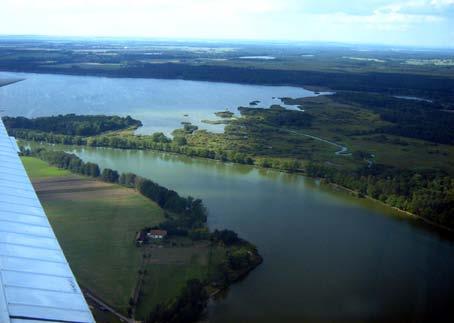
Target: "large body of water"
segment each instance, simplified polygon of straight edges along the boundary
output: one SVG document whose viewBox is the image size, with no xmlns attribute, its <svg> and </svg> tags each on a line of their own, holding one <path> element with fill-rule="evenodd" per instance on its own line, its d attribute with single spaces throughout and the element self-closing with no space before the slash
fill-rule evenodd
<svg viewBox="0 0 454 323">
<path fill-rule="evenodd" d="M 260 101 L 257 107 L 268 107 L 273 104 L 279 104 L 285 106 L 279 98 L 284 97 L 298 97 L 315 96 L 315 93 L 301 88 L 284 86 L 264 86 L 177 80 L 139 79 L 95 77 L 1 72 L 0 77 L 6 79 L 17 78 L 25 80 L 0 89 L 0 108 L 5 110 L 4 115 L 34 117 L 56 114 L 77 113 L 92 114 L 129 115 L 142 121 L 144 125 L 138 133 L 162 132 L 169 134 L 174 130 L 181 127 L 181 122 L 190 122 L 204 129 L 217 132 L 223 132 L 224 125 L 210 125 L 200 121 L 205 120 L 216 120 L 215 112 L 228 110 L 237 113 L 238 106 L 248 106 L 253 101 Z"/>
<path fill-rule="evenodd" d="M 265 262 L 242 281 L 232 286 L 223 298 L 212 303 L 209 308 L 209 322 L 229 323 L 235 322 L 452 322 L 454 318 L 454 300 L 451 295 L 454 290 L 454 239 L 448 234 L 372 201 L 350 197 L 344 193 L 321 187 L 318 182 L 301 176 L 260 169 L 244 165 L 226 164 L 214 161 L 149 151 L 131 151 L 84 147 L 57 147 L 76 153 L 84 160 L 124 172 L 133 172 L 156 181 L 183 194 L 202 198 L 209 210 L 209 224 L 211 228 L 227 228 L 235 230 L 244 238 L 256 244 Z"/>
<path fill-rule="evenodd" d="M 264 258 L 264 263 L 241 282 L 232 286 L 225 297 L 211 304 L 208 318 L 213 322 L 433 322 L 454 322 L 454 243 L 452 236 L 372 202 L 354 198 L 319 187 L 317 182 L 300 176 L 259 169 L 243 165 L 235 165 L 156 152 L 132 151 L 80 147 L 73 150 L 82 158 L 123 172 L 130 171 L 152 179 L 183 194 L 202 198 L 209 209 L 209 224 L 211 228 L 228 228 L 237 231 L 241 236 L 257 245 Z M 39 89 L 49 89 L 56 85 L 28 83 L 32 87 L 14 93 L 0 89 L 0 105 L 5 106 L 5 92 L 9 108 L 20 107 L 20 114 L 35 114 L 38 108 L 40 115 L 71 112 L 84 112 L 133 114 L 127 105 L 123 110 L 117 102 L 113 111 L 96 110 L 81 90 L 84 86 L 105 82 L 98 89 L 100 99 L 116 92 L 105 84 L 130 83 L 109 102 L 132 100 L 132 94 L 126 92 L 145 80 L 111 80 L 91 78 L 55 76 L 59 81 L 68 84 L 66 92 L 59 95 L 61 103 L 66 95 L 71 97 L 71 82 L 78 82 L 78 105 L 61 107 L 52 101 L 53 93 L 47 92 L 50 98 L 43 99 Z M 202 96 L 213 89 L 213 84 L 199 83 L 193 96 Z M 176 100 L 179 91 L 168 89 L 169 100 Z M 158 81 L 164 89 L 166 84 L 178 84 L 186 81 Z M 247 91 L 248 86 L 228 85 L 233 90 Z M 270 86 L 267 97 L 278 96 Z M 40 76 L 42 82 L 54 76 Z M 156 108 L 153 113 L 167 113 Z M 245 95 L 246 101 L 254 99 Z M 30 102 L 29 106 L 23 106 L 24 102 Z M 17 84 L 23 88 L 27 83 Z M 230 100 L 221 106 L 229 105 Z"/>
</svg>

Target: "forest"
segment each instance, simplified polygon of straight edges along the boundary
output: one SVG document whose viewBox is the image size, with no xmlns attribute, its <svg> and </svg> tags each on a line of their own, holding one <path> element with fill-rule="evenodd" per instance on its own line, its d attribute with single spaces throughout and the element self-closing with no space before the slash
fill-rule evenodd
<svg viewBox="0 0 454 323">
<path fill-rule="evenodd" d="M 288 110 L 278 105 L 272 105 L 269 109 L 255 108 L 239 107 L 240 114 L 243 116 L 252 118 L 253 117 L 259 118 L 265 123 L 275 127 L 287 126 L 290 127 L 306 128 L 311 126 L 311 124 L 313 117 L 308 114 L 300 113 L 300 111 Z"/>
<path fill-rule="evenodd" d="M 306 166 L 306 171 L 309 176 L 320 178 L 329 183 L 337 184 L 358 192 L 360 196 L 367 196 L 381 201 L 389 205 L 422 217 L 430 221 L 454 229 L 454 179 L 447 174 L 434 170 L 424 170 L 416 171 L 399 169 L 383 165 L 364 166 L 353 170 L 338 169 L 321 164 L 311 162 Z"/>
<path fill-rule="evenodd" d="M 45 161 L 54 166 L 79 174 L 91 177 L 99 178 L 106 182 L 119 184 L 127 187 L 134 188 L 147 198 L 155 202 L 165 210 L 171 212 L 175 217 L 179 225 L 187 232 L 191 229 L 196 228 L 204 227 L 207 219 L 207 211 L 201 200 L 190 197 L 185 198 L 180 196 L 177 192 L 166 188 L 152 181 L 130 173 L 119 175 L 117 171 L 105 167 L 101 173 L 99 166 L 93 163 L 83 161 L 75 155 L 60 151 L 55 151 L 39 148 L 34 150 L 22 149 L 23 154 L 35 156 Z"/>
<path fill-rule="evenodd" d="M 382 120 L 395 124 L 372 131 L 406 137 L 420 139 L 443 144 L 454 144 L 454 114 L 443 110 L 443 106 L 437 103 L 423 101 L 402 99 L 371 93 L 347 92 L 340 92 L 331 96 L 331 99 L 340 103 L 348 104 L 370 110 L 378 114 Z"/>
<path fill-rule="evenodd" d="M 372 162 L 373 157 L 368 151 L 354 150 L 351 159 L 344 157 L 348 167 L 323 162 L 323 159 L 311 158 L 314 151 L 313 142 L 311 146 L 288 130 L 310 129 L 315 119 L 311 112 L 305 113 L 274 106 L 269 109 L 247 108 L 240 108 L 241 118 L 237 118 L 225 127 L 225 134 L 218 135 L 192 129 L 183 129 L 176 131 L 173 140 L 160 133 L 144 136 L 138 136 L 131 134 L 102 134 L 94 136 L 75 136 L 31 129 L 14 128 L 23 124 L 10 121 L 6 123 L 10 134 L 22 139 L 41 142 L 82 145 L 128 149 L 148 149 L 252 165 L 268 168 L 274 168 L 289 172 L 303 172 L 310 176 L 322 178 L 328 182 L 338 184 L 359 192 L 360 196 L 368 196 L 446 227 L 454 227 L 454 186 L 452 177 L 444 171 L 427 168 L 408 169 Z M 429 102 L 404 100 L 368 93 L 341 92 L 329 97 L 333 101 L 348 105 L 353 109 L 357 108 L 370 110 L 384 120 L 389 121 L 388 125 L 361 131 L 353 130 L 351 136 L 370 134 L 377 136 L 392 135 L 421 139 L 438 143 L 452 143 L 454 136 L 453 122 L 454 114 L 444 112 L 438 104 Z M 170 219 L 162 225 L 165 229 L 186 234 L 206 220 L 202 205 L 196 200 L 180 198 L 174 191 L 164 189 L 157 184 L 131 174 L 119 174 L 104 169 L 100 175 L 106 180 L 135 188 L 167 210 L 185 215 L 187 209 L 191 210 L 188 216 Z M 99 170 L 93 165 L 63 159 L 65 167 L 75 167 L 79 173 L 91 176 L 99 174 Z M 402 139 L 392 139 L 391 143 L 383 145 L 402 144 Z M 28 119 L 20 118 L 26 124 Z M 272 145 L 273 151 L 266 148 Z"/>
<path fill-rule="evenodd" d="M 226 248 L 226 258 L 216 266 L 212 274 L 203 281 L 196 279 L 187 281 L 179 296 L 166 304 L 158 304 L 147 316 L 145 322 L 195 322 L 206 308 L 208 299 L 207 287 L 211 286 L 218 289 L 226 288 L 232 283 L 240 279 L 262 262 L 262 258 L 254 245 L 240 238 L 233 230 L 217 230 L 210 232 L 206 226 L 207 216 L 207 210 L 200 199 L 195 199 L 191 197 L 184 198 L 174 191 L 166 188 L 150 180 L 131 173 L 124 173 L 120 174 L 114 170 L 106 168 L 101 171 L 97 164 L 82 161 L 78 156 L 61 151 L 55 151 L 41 148 L 31 149 L 21 147 L 21 155 L 33 156 L 45 161 L 51 165 L 68 170 L 74 173 L 96 178 L 109 183 L 114 183 L 134 189 L 147 198 L 155 202 L 166 211 L 165 214 L 166 220 L 158 226 L 168 231 L 169 236 L 186 236 L 194 241 L 203 240 L 210 241 L 214 246 L 218 245 Z"/>
<path fill-rule="evenodd" d="M 30 119 L 23 117 L 4 117 L 3 119 L 4 123 L 7 128 L 16 128 L 42 131 L 57 134 L 76 136 L 89 136 L 96 135 L 110 131 L 114 131 L 140 127 L 143 124 L 139 121 L 134 119 L 129 116 L 125 117 L 97 115 L 84 115 L 69 114 L 65 115 L 61 115 L 48 117 L 41 117 Z"/>
<path fill-rule="evenodd" d="M 32 61 L 28 58 L 0 61 L 0 69 L 5 69 L 10 71 L 48 73 L 76 75 L 88 75 L 114 77 L 150 78 L 196 80 L 205 81 L 268 85 L 316 86 L 345 91 L 366 91 L 402 95 L 413 95 L 437 97 L 450 106 L 454 96 L 451 90 L 454 86 L 454 79 L 433 75 L 424 75 L 417 73 L 378 72 L 350 73 L 343 71 L 321 71 L 312 69 L 300 70 L 288 70 L 279 68 L 248 66 L 243 67 L 222 65 L 175 63 L 163 62 L 159 64 L 148 64 L 141 62 L 131 61 L 114 69 L 105 69 L 81 67 L 78 61 L 73 61 L 72 57 L 63 63 L 68 64 L 64 68 L 41 64 Z"/>
</svg>

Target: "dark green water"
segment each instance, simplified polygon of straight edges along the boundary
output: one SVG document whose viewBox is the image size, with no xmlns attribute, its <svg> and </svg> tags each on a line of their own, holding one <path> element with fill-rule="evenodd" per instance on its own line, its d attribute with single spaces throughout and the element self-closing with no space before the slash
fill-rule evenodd
<svg viewBox="0 0 454 323">
<path fill-rule="evenodd" d="M 209 223 L 212 228 L 231 228 L 256 245 L 266 261 L 243 281 L 233 286 L 224 298 L 213 303 L 209 309 L 209 319 L 213 322 L 429 322 L 454 322 L 454 306 L 452 294 L 454 290 L 454 243 L 450 237 L 416 220 L 410 219 L 373 202 L 357 199 L 319 187 L 315 181 L 299 176 L 260 170 L 248 166 L 227 164 L 155 152 L 125 151 L 106 149 L 76 148 L 77 154 L 86 161 L 91 161 L 123 172 L 130 171 L 152 179 L 179 192 L 202 198 L 210 210 Z"/>
</svg>

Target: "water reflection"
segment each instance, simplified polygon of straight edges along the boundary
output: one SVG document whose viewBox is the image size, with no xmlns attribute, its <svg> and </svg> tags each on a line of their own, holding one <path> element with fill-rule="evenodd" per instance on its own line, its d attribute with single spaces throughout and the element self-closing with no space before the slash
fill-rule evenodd
<svg viewBox="0 0 454 323">
<path fill-rule="evenodd" d="M 256 100 L 261 101 L 256 107 L 267 108 L 274 104 L 284 105 L 279 98 L 284 97 L 290 97 L 294 98 L 320 95 L 302 88 L 286 86 L 265 86 L 178 80 L 113 78 L 23 73 L 0 72 L 2 78 L 24 78 L 24 81 L 5 87 L 0 88 L 0 95 L 3 107 L 7 108 L 7 115 L 32 117 L 71 113 L 87 114 L 130 115 L 142 121 L 144 126 L 137 131 L 140 135 L 159 131 L 169 134 L 174 130 L 181 127 L 181 122 L 190 122 L 204 129 L 214 132 L 220 132 L 224 131 L 224 125 L 213 125 L 200 122 L 204 120 L 217 120 L 215 112 L 228 110 L 238 115 L 237 106 L 248 106 L 250 102 Z M 294 106 L 286 106 L 291 109 L 299 109 Z"/>
<path fill-rule="evenodd" d="M 449 321 L 454 318 L 454 310 L 451 294 L 454 289 L 454 246 L 452 236 L 401 213 L 369 200 L 356 198 L 342 191 L 336 191 L 316 180 L 266 169 L 259 169 L 244 165 L 225 164 L 208 160 L 155 152 L 71 147 L 65 148 L 79 155 L 82 159 L 125 172 L 130 171 L 152 179 L 183 194 L 201 197 L 209 209 L 209 225 L 213 228 L 231 228 L 258 246 L 266 261 L 246 279 L 230 288 L 228 292 L 210 306 L 209 317 L 212 322 L 320 322 L 344 321 L 349 322 L 397 321 L 401 322 L 426 321 Z"/>
</svg>

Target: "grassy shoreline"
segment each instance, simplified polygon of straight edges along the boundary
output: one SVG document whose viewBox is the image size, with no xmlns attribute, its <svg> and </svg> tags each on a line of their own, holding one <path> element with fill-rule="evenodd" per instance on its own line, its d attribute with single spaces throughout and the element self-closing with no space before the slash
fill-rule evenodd
<svg viewBox="0 0 454 323">
<path fill-rule="evenodd" d="M 454 233 L 454 229 L 435 222 L 423 217 L 405 210 L 395 207 L 384 202 L 367 195 L 360 196 L 360 192 L 350 189 L 347 187 L 334 183 L 321 183 L 327 186 L 333 190 L 342 191 L 351 196 L 358 199 L 366 199 L 383 206 L 387 208 L 391 209 L 417 220 L 421 221 L 428 225 L 432 226 L 432 227 L 444 230 L 451 233 Z M 318 180 L 323 181 L 323 178 L 310 177 L 302 173 L 299 175 L 304 176 Z"/>
<path fill-rule="evenodd" d="M 209 238 L 194 239 L 189 237 L 170 236 L 168 241 L 160 245 L 147 244 L 138 249 L 134 242 L 135 234 L 144 228 L 163 223 L 168 216 L 158 205 L 134 189 L 103 181 L 98 178 L 74 175 L 68 170 L 54 167 L 42 160 L 32 157 L 21 157 L 55 231 L 76 275 L 84 288 L 124 315 L 135 314 L 137 318 L 144 319 L 158 306 L 173 314 L 174 305 L 179 300 L 187 282 L 196 279 L 200 281 L 202 287 L 211 293 L 213 289 L 224 289 L 244 277 L 261 263 L 262 259 L 255 247 L 246 241 L 239 239 L 232 231 L 229 235 L 230 239 L 233 233 L 236 240 L 232 245 L 221 239 L 223 233 L 215 231 Z M 247 266 L 242 265 L 237 268 L 231 265 L 232 259 L 243 259 L 249 252 Z M 131 304 L 132 295 L 140 295 L 139 299 Z M 241 258 L 231 257 L 240 251 Z"/>
<path fill-rule="evenodd" d="M 441 225 L 454 228 L 454 219 L 452 215 L 452 195 L 454 184 L 451 179 L 454 172 L 454 167 L 450 161 L 454 150 L 450 140 L 454 140 L 454 134 L 448 125 L 450 120 L 439 109 L 440 105 L 424 102 L 415 103 L 371 94 L 345 93 L 336 96 L 298 99 L 286 99 L 287 103 L 303 105 L 304 112 L 286 109 L 275 104 L 268 109 L 240 107 L 241 117 L 232 120 L 223 133 L 212 133 L 187 124 L 173 132 L 173 139 L 157 132 L 151 135 L 135 135 L 132 131 L 102 132 L 89 136 L 74 136 L 67 132 L 52 132 L 51 122 L 39 128 L 23 125 L 20 118 L 6 118 L 5 123 L 11 135 L 27 140 L 84 146 L 163 151 L 183 155 L 256 166 L 324 178 L 328 181 L 344 186 L 397 208 L 417 215 Z M 435 125 L 438 120 L 444 120 L 433 137 L 427 136 L 427 130 Z M 417 121 L 428 114 L 431 110 L 432 119 L 426 124 Z M 413 109 L 419 113 L 415 120 L 406 118 Z M 75 116 L 63 116 L 70 124 Z M 350 154 L 339 154 L 338 149 L 347 150 Z M 90 120 L 85 126 L 90 129 Z M 52 122 L 52 116 L 45 121 Z M 27 123 L 37 123 L 32 119 Z M 396 112 L 392 109 L 397 104 Z"/>
<path fill-rule="evenodd" d="M 325 183 L 325 184 L 333 189 L 339 188 L 348 193 L 352 196 L 359 199 L 364 198 L 384 206 L 390 209 L 394 210 L 412 217 L 436 228 L 445 230 L 449 232 L 454 232 L 454 229 L 449 227 L 430 220 L 421 216 L 388 204 L 384 202 L 367 195 L 361 195 L 359 191 L 356 191 L 342 185 L 334 183 Z M 323 178 L 310 176 L 302 169 L 294 170 L 290 172 L 283 169 L 270 167 L 265 167 L 255 164 L 251 165 L 247 165 L 257 169 L 271 170 L 284 173 L 297 175 L 302 176 L 316 180 L 323 180 Z M 150 149 L 136 149 L 138 150 L 151 151 L 173 155 L 178 156 L 183 156 L 196 159 L 207 160 L 220 163 L 229 164 L 244 165 L 243 163 L 239 163 L 232 161 L 224 161 L 208 158 L 197 156 L 189 156 L 185 154 L 176 152 L 169 152 L 160 150 Z M 112 148 L 108 147 L 95 147 L 98 148 L 121 149 L 122 150 L 135 150 L 133 149 Z"/>
</svg>

